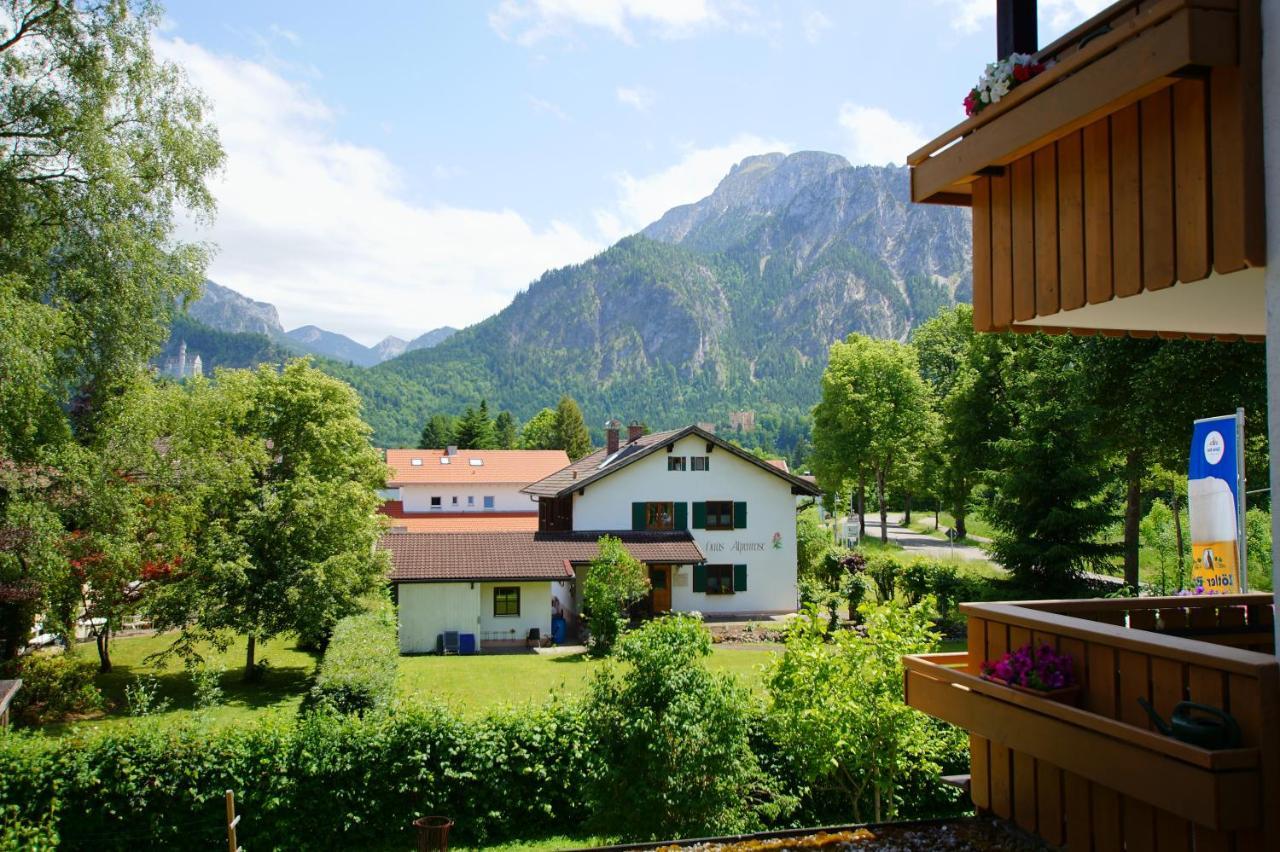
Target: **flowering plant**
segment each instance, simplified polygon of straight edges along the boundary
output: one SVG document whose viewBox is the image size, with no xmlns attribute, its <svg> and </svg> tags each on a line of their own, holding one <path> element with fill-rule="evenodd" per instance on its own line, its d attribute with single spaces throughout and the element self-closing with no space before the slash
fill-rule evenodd
<svg viewBox="0 0 1280 852">
<path fill-rule="evenodd" d="M 1007 684 L 1042 691 L 1050 691 L 1076 686 L 1073 659 L 1068 655 L 1059 653 L 1046 642 L 1033 652 L 1032 645 L 1028 644 L 1013 652 L 1006 653 L 995 662 L 988 661 L 983 663 L 981 669 L 984 678 L 1002 681 Z"/>
<path fill-rule="evenodd" d="M 966 115 L 973 116 L 989 105 L 997 102 L 1019 84 L 1031 79 L 1045 70 L 1051 63 L 1036 62 L 1031 54 L 1012 53 L 1009 57 L 997 62 L 988 64 L 983 74 L 964 100 Z"/>
</svg>

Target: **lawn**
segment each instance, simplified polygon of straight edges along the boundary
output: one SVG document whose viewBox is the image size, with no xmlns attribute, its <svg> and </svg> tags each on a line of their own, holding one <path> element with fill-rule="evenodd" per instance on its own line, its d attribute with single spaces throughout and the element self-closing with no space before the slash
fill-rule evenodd
<svg viewBox="0 0 1280 852">
<path fill-rule="evenodd" d="M 206 645 L 199 648 L 209 664 L 226 668 L 220 680 L 224 693 L 224 704 L 206 712 L 213 724 L 231 724 L 250 716 L 259 717 L 269 714 L 295 715 L 315 667 L 316 655 L 298 649 L 293 637 L 282 637 L 258 645 L 257 658 L 268 663 L 262 681 L 250 684 L 242 680 L 245 646 L 243 638 L 223 652 Z M 75 724 L 112 724 L 128 718 L 125 687 L 139 678 L 155 676 L 159 697 L 171 705 L 163 718 L 169 722 L 191 717 L 194 711 L 192 680 L 180 662 L 175 660 L 164 666 L 148 662 L 146 658 L 168 647 L 176 634 L 117 638 L 111 645 L 113 672 L 97 676 L 96 682 L 107 700 L 107 710 L 102 718 L 85 720 Z M 82 659 L 98 662 L 93 643 L 81 643 L 75 649 Z M 48 733 L 63 733 L 70 726 L 56 723 L 42 728 Z"/>
<path fill-rule="evenodd" d="M 542 702 L 553 696 L 569 698 L 585 694 L 590 676 L 602 663 L 583 654 L 548 656 L 528 654 L 508 654 L 468 657 L 413 656 L 400 658 L 400 688 L 403 696 L 439 700 L 462 714 L 481 713 L 498 705 Z M 709 664 L 713 670 L 733 672 L 756 693 L 764 693 L 759 669 L 775 655 L 776 650 L 715 647 Z"/>
<path fill-rule="evenodd" d="M 916 512 L 913 517 L 913 521 L 910 528 L 916 531 L 945 539 L 945 530 L 953 528 L 955 524 L 954 517 L 949 513 L 944 511 L 939 514 L 939 527 L 935 527 L 933 512 Z M 994 534 L 994 529 L 978 514 L 969 514 L 966 518 L 966 531 L 969 536 L 956 542 L 963 544 L 982 545 L 984 539 L 990 539 Z"/>
</svg>

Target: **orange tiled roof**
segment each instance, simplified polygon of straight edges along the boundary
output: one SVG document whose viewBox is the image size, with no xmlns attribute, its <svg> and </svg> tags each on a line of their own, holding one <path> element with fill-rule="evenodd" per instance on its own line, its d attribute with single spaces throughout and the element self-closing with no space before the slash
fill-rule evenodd
<svg viewBox="0 0 1280 852">
<path fill-rule="evenodd" d="M 392 519 L 391 531 L 431 533 L 486 532 L 535 532 L 538 528 L 538 514 L 534 512 L 503 512 L 403 513 L 400 501 L 389 501 L 381 510 Z"/>
<path fill-rule="evenodd" d="M 569 465 L 569 459 L 563 450 L 458 450 L 445 465 L 440 460 L 446 456 L 446 451 L 435 449 L 388 449 L 386 462 L 393 470 L 388 484 L 392 487 L 417 484 L 514 484 L 524 486 L 541 479 Z M 413 459 L 421 459 L 421 464 L 413 465 Z"/>
</svg>

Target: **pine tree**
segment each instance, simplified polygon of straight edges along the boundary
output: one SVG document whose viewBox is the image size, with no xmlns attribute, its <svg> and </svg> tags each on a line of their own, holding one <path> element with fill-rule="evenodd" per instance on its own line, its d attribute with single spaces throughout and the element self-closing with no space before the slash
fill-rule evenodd
<svg viewBox="0 0 1280 852">
<path fill-rule="evenodd" d="M 588 454 L 591 450 L 591 443 L 589 433 L 579 405 L 570 397 L 566 395 L 561 397 L 556 410 L 556 435 L 559 448 L 564 449 L 572 461 L 576 460 Z"/>
<path fill-rule="evenodd" d="M 495 420 L 496 445 L 498 449 L 515 449 L 517 442 L 517 428 L 513 415 L 507 411 L 501 411 Z"/>
<path fill-rule="evenodd" d="M 430 417 L 422 430 L 419 443 L 419 448 L 426 449 L 442 449 L 454 443 L 458 429 L 458 421 L 449 414 L 435 414 Z"/>
<path fill-rule="evenodd" d="M 493 449 L 498 444 L 494 424 L 489 415 L 486 401 L 482 400 L 478 409 L 467 408 L 457 427 L 455 442 L 460 449 Z"/>
</svg>

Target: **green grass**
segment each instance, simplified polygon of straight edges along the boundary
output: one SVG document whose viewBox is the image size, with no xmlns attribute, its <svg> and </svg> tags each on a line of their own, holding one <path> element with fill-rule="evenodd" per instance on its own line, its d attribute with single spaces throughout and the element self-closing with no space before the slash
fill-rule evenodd
<svg viewBox="0 0 1280 852">
<path fill-rule="evenodd" d="M 293 637 L 281 637 L 258 645 L 257 658 L 268 663 L 263 679 L 247 684 L 242 677 L 246 642 L 241 638 L 222 653 L 207 645 L 198 646 L 207 663 L 227 669 L 221 678 L 225 703 L 203 713 L 213 725 L 227 725 L 271 714 L 295 715 L 314 669 L 317 657 L 312 653 L 298 649 Z M 138 679 L 150 675 L 156 677 L 160 698 L 169 702 L 171 709 L 155 717 L 164 722 L 175 722 L 191 717 L 194 712 L 194 690 L 189 674 L 177 660 L 163 666 L 147 661 L 147 657 L 168 647 L 176 634 L 118 638 L 111 643 L 112 672 L 98 675 L 96 681 L 107 702 L 106 712 L 98 718 L 45 726 L 42 730 L 55 734 L 66 732 L 71 725 L 117 725 L 128 719 L 125 687 Z M 76 653 L 83 659 L 98 661 L 92 642 L 76 645 Z"/>
<path fill-rule="evenodd" d="M 591 673 L 604 663 L 581 654 L 550 656 L 523 654 L 462 657 L 417 656 L 400 658 L 400 688 L 402 696 L 438 700 L 462 714 L 479 714 L 498 706 L 541 702 L 553 697 L 572 698 L 585 695 Z M 776 650 L 715 647 L 710 660 L 712 670 L 732 672 L 756 693 L 764 694 L 759 669 L 775 655 Z"/>
<path fill-rule="evenodd" d="M 944 511 L 939 514 L 940 531 L 934 527 L 934 513 L 916 513 L 910 528 L 918 532 L 935 536 L 945 540 L 944 530 L 954 527 L 955 523 L 954 517 L 949 513 Z M 994 530 L 980 515 L 971 514 L 966 517 L 966 532 L 971 536 L 976 536 L 983 540 L 993 538 Z M 981 545 L 982 541 L 969 537 L 956 541 L 960 544 Z"/>
</svg>

